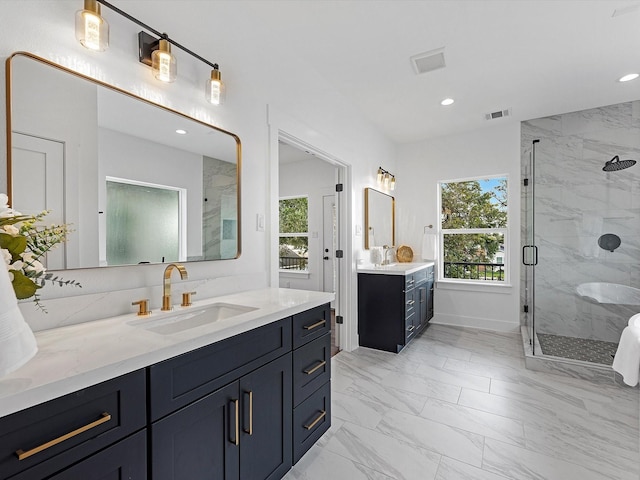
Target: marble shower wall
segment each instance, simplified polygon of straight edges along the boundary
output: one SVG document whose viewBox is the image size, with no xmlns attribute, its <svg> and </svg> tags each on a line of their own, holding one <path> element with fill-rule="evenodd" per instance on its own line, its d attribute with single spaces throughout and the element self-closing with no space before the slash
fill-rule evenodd
<svg viewBox="0 0 640 480">
<path fill-rule="evenodd" d="M 527 176 L 532 140 L 537 138 L 535 165 L 535 243 L 538 247 L 539 261 L 535 271 L 536 302 L 535 317 L 537 332 L 618 342 L 621 332 L 631 315 L 640 311 L 640 306 L 596 304 L 576 295 L 576 286 L 588 282 L 607 282 L 640 288 L 640 101 L 636 101 L 522 122 L 522 177 Z M 602 167 L 616 155 L 622 159 L 635 159 L 639 162 L 631 168 L 615 172 L 603 172 Z M 598 247 L 598 238 L 605 233 L 612 233 L 620 237 L 621 245 L 613 253 Z M 522 239 L 526 243 L 525 207 L 527 193 L 523 186 Z"/>
</svg>

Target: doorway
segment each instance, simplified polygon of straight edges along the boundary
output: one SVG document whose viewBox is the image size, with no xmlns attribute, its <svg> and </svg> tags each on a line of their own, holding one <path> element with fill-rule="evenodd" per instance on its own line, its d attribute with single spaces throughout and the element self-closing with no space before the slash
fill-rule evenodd
<svg viewBox="0 0 640 480">
<path fill-rule="evenodd" d="M 341 167 L 319 153 L 292 143 L 281 138 L 278 143 L 279 173 L 279 192 L 280 204 L 296 198 L 306 198 L 308 229 L 297 227 L 295 235 L 299 243 L 307 247 L 306 253 L 296 249 L 297 254 L 304 257 L 304 261 L 296 262 L 302 266 L 296 269 L 291 267 L 292 248 L 282 248 L 285 243 L 295 234 L 279 229 L 279 287 L 330 292 L 337 296 L 331 305 L 331 321 L 332 355 L 341 350 L 341 324 L 337 323 L 342 317 L 340 291 L 341 277 L 340 258 L 335 254 L 340 248 L 340 193 L 336 187 L 342 175 Z M 301 242 L 299 237 L 306 237 Z"/>
</svg>

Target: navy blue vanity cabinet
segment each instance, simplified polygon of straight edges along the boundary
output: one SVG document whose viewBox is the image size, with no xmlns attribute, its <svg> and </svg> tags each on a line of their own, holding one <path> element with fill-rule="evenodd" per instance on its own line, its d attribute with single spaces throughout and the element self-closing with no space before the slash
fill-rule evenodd
<svg viewBox="0 0 640 480">
<path fill-rule="evenodd" d="M 210 479 L 279 479 L 290 469 L 292 462 L 292 397 L 291 318 L 289 317 L 157 364 L 149 367 L 151 425 L 150 430 L 151 477 L 155 480 Z"/>
<path fill-rule="evenodd" d="M 417 335 L 426 327 L 433 310 L 433 303 L 430 297 L 429 271 L 433 272 L 433 266 L 421 268 L 408 274 L 387 273 L 358 273 L 358 330 L 360 346 L 398 353 Z"/>
<path fill-rule="evenodd" d="M 293 463 L 295 464 L 330 427 L 331 423 L 331 390 L 330 386 L 331 368 L 331 335 L 330 331 L 331 315 L 330 305 L 327 304 L 293 316 L 293 400 L 294 404 L 293 415 Z"/>
<path fill-rule="evenodd" d="M 95 474 L 77 474 L 72 472 L 91 472 L 89 465 L 100 465 L 104 472 L 129 472 L 125 478 L 140 480 L 146 479 L 146 391 L 145 370 L 139 370 L 4 417 L 0 419 L 0 479 L 29 480 L 79 478 L 87 479 L 104 478 Z M 130 451 L 131 455 L 107 455 L 100 452 L 113 451 Z M 141 434 L 131 436 L 137 431 Z"/>
</svg>

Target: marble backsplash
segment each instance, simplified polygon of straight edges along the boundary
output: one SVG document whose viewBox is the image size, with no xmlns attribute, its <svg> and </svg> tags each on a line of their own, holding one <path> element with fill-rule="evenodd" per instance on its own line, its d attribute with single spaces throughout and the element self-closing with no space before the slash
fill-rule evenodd
<svg viewBox="0 0 640 480">
<path fill-rule="evenodd" d="M 629 316 L 640 311 L 640 306 L 595 304 L 576 295 L 576 286 L 588 282 L 609 282 L 640 288 L 640 101 L 636 101 L 522 122 L 522 176 L 531 178 L 528 169 L 532 140 L 537 138 L 535 165 L 535 243 L 538 247 L 539 261 L 535 271 L 535 320 L 537 332 L 617 342 Z M 639 163 L 623 171 L 605 172 L 601 168 L 616 155 L 622 159 L 636 159 Z M 612 252 L 599 248 L 598 238 L 605 233 L 616 234 L 621 240 L 620 246 Z M 526 220 L 527 192 L 523 186 L 522 197 L 522 218 Z M 522 230 L 523 245 L 527 243 L 527 224 L 523 219 Z M 521 276 L 524 283 L 525 268 Z"/>
</svg>

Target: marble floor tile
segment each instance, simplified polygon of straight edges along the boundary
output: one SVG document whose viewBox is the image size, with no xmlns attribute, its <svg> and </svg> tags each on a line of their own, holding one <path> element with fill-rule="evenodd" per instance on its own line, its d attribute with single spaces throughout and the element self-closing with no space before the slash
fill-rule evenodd
<svg viewBox="0 0 640 480">
<path fill-rule="evenodd" d="M 439 423 L 516 445 L 525 446 L 525 434 L 523 422 L 472 408 L 431 398 L 428 399 L 420 416 Z"/>
<path fill-rule="evenodd" d="M 314 446 L 283 479 L 286 480 L 304 480 L 327 479 L 338 480 L 342 479 L 347 480 L 393 480 L 393 477 L 388 476 L 374 470 L 364 465 L 358 463 L 327 450 Z"/>
<path fill-rule="evenodd" d="M 330 440 L 325 447 L 329 451 L 337 454 L 389 476 L 396 480 L 434 480 L 441 455 L 402 440 L 346 422 Z"/>
<path fill-rule="evenodd" d="M 482 469 L 507 477 L 512 480 L 637 480 L 637 474 L 619 469 L 609 468 L 604 470 L 596 469 L 591 465 L 587 466 L 581 465 L 526 449 L 487 438 L 485 444 Z"/>
<path fill-rule="evenodd" d="M 422 395 L 426 397 L 431 397 L 455 403 L 457 402 L 462 387 L 412 375 L 392 373 L 386 376 L 381 383 L 385 387 L 397 389 Z"/>
<path fill-rule="evenodd" d="M 442 457 L 435 480 L 508 480 L 508 478 L 494 473 L 492 473 L 456 460 L 446 457 Z"/>
<path fill-rule="evenodd" d="M 364 398 L 378 403 L 383 406 L 405 412 L 417 415 L 421 412 L 427 399 L 424 395 L 419 394 L 406 391 L 400 389 L 387 387 L 381 384 L 363 380 L 358 380 L 353 382 L 341 392 L 357 398 Z"/>
<path fill-rule="evenodd" d="M 377 431 L 401 441 L 405 441 L 415 445 L 478 467 L 482 465 L 482 453 L 484 441 L 483 436 L 424 418 L 399 412 L 391 409 L 383 418 L 377 427 Z"/>
<path fill-rule="evenodd" d="M 340 392 L 332 392 L 332 416 L 370 429 L 375 429 L 375 428 L 389 408 L 379 403 L 361 396 L 357 397 L 346 395 Z"/>
<path fill-rule="evenodd" d="M 430 365 L 422 365 L 417 368 L 413 375 L 428 380 L 435 380 L 442 383 L 488 392 L 490 387 L 491 382 L 490 377 L 460 372 L 452 372 L 443 368 L 437 368 Z"/>
</svg>

